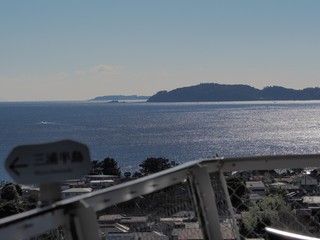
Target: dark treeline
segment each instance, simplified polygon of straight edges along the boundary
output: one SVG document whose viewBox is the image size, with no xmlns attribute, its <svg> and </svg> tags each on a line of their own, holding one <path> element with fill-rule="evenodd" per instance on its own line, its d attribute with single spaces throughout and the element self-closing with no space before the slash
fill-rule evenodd
<svg viewBox="0 0 320 240">
<path fill-rule="evenodd" d="M 25 198 L 22 197 L 22 191 L 21 187 L 17 184 L 13 183 L 2 182 L 1 184 L 0 197 L 1 195 L 0 204 L 0 218 L 6 217 L 15 214 L 19 213 L 35 208 L 37 205 L 39 200 L 39 196 L 35 194 Z M 140 170 L 133 173 L 128 172 L 124 172 L 123 175 L 125 179 L 141 177 L 150 174 L 164 170 L 172 167 L 177 165 L 174 161 L 170 162 L 168 159 L 162 158 L 148 158 L 139 165 Z M 120 177 L 122 176 L 121 171 L 116 161 L 112 158 L 107 157 L 103 160 L 99 161 L 96 160 L 92 161 L 92 168 L 89 173 L 90 174 L 116 175 Z"/>
<path fill-rule="evenodd" d="M 320 100 L 320 88 L 307 88 L 300 90 L 290 89 L 279 86 L 272 86 L 266 87 L 261 90 L 247 85 L 230 85 L 211 83 L 205 83 L 197 85 L 175 89 L 171 91 L 161 91 L 152 96 L 148 100 L 148 102 L 196 102 L 219 101 L 247 101 L 270 100 Z"/>
<path fill-rule="evenodd" d="M 134 173 L 129 172 L 125 172 L 124 171 L 123 176 L 127 178 L 132 177 L 139 177 L 158 172 L 178 165 L 177 163 L 173 161 L 169 161 L 168 159 L 151 157 L 152 158 L 148 158 L 142 162 L 139 166 L 140 167 L 139 171 L 135 171 Z M 92 161 L 92 168 L 89 174 L 97 175 L 101 174 L 108 175 L 115 175 L 121 177 L 122 172 L 121 171 L 119 166 L 118 168 L 118 163 L 112 158 L 108 157 L 103 160 L 100 161 L 96 160 Z"/>
<path fill-rule="evenodd" d="M 37 206 L 38 200 L 38 196 L 34 195 L 27 198 L 22 198 L 22 190 L 19 185 L 14 183 L 2 182 L 1 184 L 0 197 L 1 195 L 0 204 L 0 218 L 1 218 L 25 211 L 33 208 Z M 174 161 L 170 161 L 164 158 L 156 158 L 152 157 L 145 160 L 140 164 L 139 163 L 140 170 L 133 173 L 129 172 L 124 172 L 123 175 L 126 178 L 133 177 L 135 178 L 158 172 L 163 170 L 168 169 L 177 165 Z M 92 168 L 89 173 L 90 174 L 98 175 L 98 174 L 122 176 L 121 171 L 117 163 L 113 158 L 108 157 L 100 161 L 96 160 L 92 161 Z"/>
</svg>

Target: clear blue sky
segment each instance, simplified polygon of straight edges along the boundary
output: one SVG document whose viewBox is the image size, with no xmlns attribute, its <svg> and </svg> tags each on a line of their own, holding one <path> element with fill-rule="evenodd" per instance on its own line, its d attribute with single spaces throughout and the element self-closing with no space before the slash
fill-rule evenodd
<svg viewBox="0 0 320 240">
<path fill-rule="evenodd" d="M 52 1 L 35 0 L 27 1 L 9 0 L 0 2 L 0 98 L 12 101 L 47 100 L 82 100 L 102 95 L 125 94 L 151 95 L 160 90 L 166 90 L 208 82 L 231 84 L 239 83 L 261 88 L 272 85 L 279 85 L 297 89 L 320 86 L 319 78 L 320 74 L 320 0 L 276 0 L 260 1 L 256 0 L 224 1 L 167 0 L 155 1 L 146 0 L 124 1 L 115 0 L 77 1 L 56 0 Z"/>
</svg>

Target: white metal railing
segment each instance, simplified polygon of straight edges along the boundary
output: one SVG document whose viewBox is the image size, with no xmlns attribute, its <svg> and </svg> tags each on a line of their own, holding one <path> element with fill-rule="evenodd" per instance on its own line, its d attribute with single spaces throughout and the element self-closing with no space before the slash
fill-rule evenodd
<svg viewBox="0 0 320 240">
<path fill-rule="evenodd" d="M 221 220 L 219 217 L 219 208 L 216 203 L 216 193 L 212 186 L 212 181 L 210 174 L 218 174 L 221 187 L 226 197 L 226 203 L 235 232 L 235 238 L 240 239 L 235 213 L 231 203 L 227 185 L 225 179 L 225 172 L 249 170 L 265 170 L 291 168 L 320 167 L 320 154 L 312 154 L 310 155 L 293 155 L 246 157 L 238 158 L 219 158 L 199 160 L 186 163 L 181 165 L 161 172 L 90 193 L 64 200 L 59 201 L 47 206 L 31 210 L 23 213 L 0 219 L 0 233 L 1 239 L 27 239 L 56 228 L 62 227 L 64 232 L 64 239 L 99 239 L 96 212 L 97 212 L 120 203 L 126 202 L 140 196 L 146 195 L 183 182 L 188 181 L 191 187 L 194 203 L 197 209 L 197 215 L 200 222 L 204 239 L 223 239 L 221 229 Z"/>
</svg>

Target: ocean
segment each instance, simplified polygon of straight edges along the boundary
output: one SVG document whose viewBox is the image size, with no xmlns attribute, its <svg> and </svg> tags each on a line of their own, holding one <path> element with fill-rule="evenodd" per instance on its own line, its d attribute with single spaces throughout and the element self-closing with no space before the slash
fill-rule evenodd
<svg viewBox="0 0 320 240">
<path fill-rule="evenodd" d="M 320 133 L 320 101 L 299 102 L 295 101 L 281 102 L 229 102 L 207 103 L 151 103 L 141 102 L 113 103 L 89 101 L 80 101 L 76 102 L 0 102 L 0 172 L 0 180 L 11 180 L 4 168 L 4 162 L 9 153 L 15 146 L 25 144 L 45 143 L 65 139 L 72 139 L 88 145 L 92 160 L 102 160 L 107 157 L 115 158 L 122 172 L 129 171 L 133 172 L 139 170 L 139 164 L 148 157 L 161 157 L 181 163 L 202 158 L 212 157 L 217 154 L 224 157 L 233 157 L 259 155 L 319 153 Z"/>
</svg>

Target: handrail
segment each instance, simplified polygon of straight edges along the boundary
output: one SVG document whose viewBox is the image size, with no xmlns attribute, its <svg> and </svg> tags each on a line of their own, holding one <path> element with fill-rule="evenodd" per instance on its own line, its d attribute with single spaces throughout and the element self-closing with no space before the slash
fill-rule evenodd
<svg viewBox="0 0 320 240">
<path fill-rule="evenodd" d="M 209 172 L 215 172 L 220 171 L 227 172 L 249 170 L 270 170 L 274 169 L 295 168 L 304 168 L 305 166 L 312 167 L 316 167 L 320 166 L 320 154 L 301 154 L 297 155 L 278 155 L 256 156 L 245 157 L 225 158 L 216 158 L 212 160 L 213 159 L 205 159 L 200 162 L 206 166 Z"/>
<path fill-rule="evenodd" d="M 268 234 L 277 238 L 278 239 L 287 239 L 295 240 L 293 239 L 300 240 L 320 240 L 319 238 L 316 238 L 303 235 L 299 234 L 292 233 L 276 229 L 268 227 L 265 228 L 265 229 Z"/>
<path fill-rule="evenodd" d="M 293 168 L 316 167 L 320 165 L 320 154 L 309 154 L 307 155 L 281 155 L 252 157 L 230 158 L 222 158 L 204 159 L 193 161 L 150 175 L 134 180 L 90 193 L 68 199 L 62 200 L 48 206 L 34 209 L 27 212 L 0 219 L 0 235 L 7 239 L 18 239 L 31 237 L 60 226 L 70 224 L 69 214 L 79 207 L 79 202 L 83 202 L 95 211 L 99 211 L 115 204 L 131 200 L 139 196 L 151 193 L 176 184 L 185 181 L 190 175 L 191 170 L 200 166 L 205 167 L 207 173 L 247 170 L 287 168 Z"/>
</svg>

